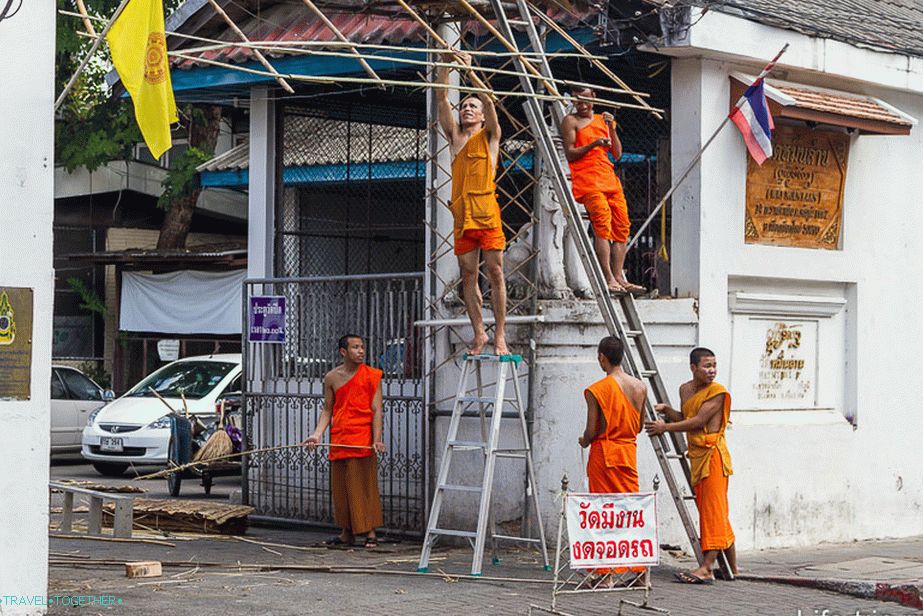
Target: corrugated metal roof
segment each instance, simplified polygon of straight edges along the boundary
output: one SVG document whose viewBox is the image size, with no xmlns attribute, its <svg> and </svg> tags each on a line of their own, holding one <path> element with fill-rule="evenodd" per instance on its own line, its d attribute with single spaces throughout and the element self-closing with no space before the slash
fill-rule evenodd
<svg viewBox="0 0 923 616">
<path fill-rule="evenodd" d="M 253 10 L 243 7 L 244 3 L 233 3 L 241 14 L 232 17 L 240 29 L 251 41 L 284 42 L 317 41 L 337 41 L 335 34 L 300 1 L 294 4 L 283 1 L 272 5 L 266 1 Z M 425 29 L 404 12 L 399 10 L 390 15 L 374 13 L 333 11 L 324 11 L 330 21 L 352 42 L 368 44 L 407 45 L 419 43 L 425 39 Z M 218 23 L 207 15 L 179 28 L 180 32 L 228 42 L 239 42 L 240 38 L 222 22 Z M 594 3 L 581 2 L 574 5 L 573 10 L 557 9 L 550 12 L 558 22 L 566 27 L 576 25 L 598 13 Z M 196 53 L 202 59 L 244 64 L 254 59 L 252 49 L 238 47 Z M 184 59 L 174 59 L 173 66 L 179 69 L 187 69 L 205 63 Z M 479 34 L 483 28 L 477 22 L 464 23 L 465 31 Z M 186 40 L 176 44 L 176 50 L 203 45 L 195 41 Z M 261 50 L 269 57 L 280 57 L 292 54 L 286 52 Z M 210 6 L 204 5 L 199 12 L 213 11 Z M 179 39 L 172 38 L 171 49 Z"/>
</svg>

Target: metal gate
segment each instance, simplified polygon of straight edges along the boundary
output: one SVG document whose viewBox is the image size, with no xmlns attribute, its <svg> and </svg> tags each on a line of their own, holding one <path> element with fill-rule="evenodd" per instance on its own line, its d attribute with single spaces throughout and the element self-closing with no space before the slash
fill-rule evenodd
<svg viewBox="0 0 923 616">
<path fill-rule="evenodd" d="M 384 440 L 388 451 L 380 457 L 378 471 L 385 527 L 392 532 L 419 534 L 424 530 L 426 507 L 426 419 L 423 400 L 422 337 L 413 324 L 422 318 L 422 273 L 255 280 L 245 281 L 243 313 L 246 333 L 250 296 L 281 296 L 285 298 L 285 342 L 272 344 L 243 341 L 244 383 L 244 440 L 249 450 L 297 444 L 311 433 L 323 408 L 323 376 L 339 362 L 337 339 L 351 332 L 365 337 L 367 364 L 383 370 Z M 308 452 L 298 447 L 251 454 L 244 458 L 243 498 L 260 517 L 325 525 L 334 523 L 329 485 L 329 465 L 326 448 Z"/>
</svg>

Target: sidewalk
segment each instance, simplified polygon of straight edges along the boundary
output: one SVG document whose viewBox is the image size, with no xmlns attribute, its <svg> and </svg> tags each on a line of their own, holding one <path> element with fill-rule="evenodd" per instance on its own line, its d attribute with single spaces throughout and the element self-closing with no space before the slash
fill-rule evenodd
<svg viewBox="0 0 923 616">
<path fill-rule="evenodd" d="M 435 550 L 428 575 L 416 574 L 419 543 L 385 541 L 377 550 L 333 550 L 317 545 L 331 534 L 276 528 L 251 528 L 244 538 L 160 537 L 173 545 L 51 538 L 49 595 L 111 595 L 117 604 L 78 608 L 51 607 L 48 614 L 128 614 L 144 616 L 263 613 L 268 615 L 323 614 L 368 614 L 406 616 L 413 614 L 527 614 L 530 604 L 549 605 L 551 574 L 543 570 L 537 552 L 506 550 L 499 565 L 486 564 L 483 579 L 471 580 L 451 576 L 470 572 L 470 549 Z M 909 540 L 868 542 L 740 554 L 745 579 L 708 586 L 689 586 L 673 582 L 673 572 L 693 565 L 690 557 L 677 559 L 664 553 L 664 563 L 653 571 L 650 605 L 681 615 L 893 616 L 922 613 L 876 595 L 842 594 L 854 584 L 887 584 L 893 587 L 912 579 L 919 590 L 923 565 L 923 536 Z M 638 600 L 641 593 L 611 594 L 570 596 L 559 600 L 559 610 L 583 614 L 616 614 L 620 597 Z M 161 578 L 127 579 L 124 573 L 123 561 L 158 560 L 165 564 Z M 241 570 L 238 565 L 265 564 L 265 570 Z M 625 605 L 622 614 L 650 614 Z M 840 587 L 823 586 L 829 580 Z"/>
</svg>

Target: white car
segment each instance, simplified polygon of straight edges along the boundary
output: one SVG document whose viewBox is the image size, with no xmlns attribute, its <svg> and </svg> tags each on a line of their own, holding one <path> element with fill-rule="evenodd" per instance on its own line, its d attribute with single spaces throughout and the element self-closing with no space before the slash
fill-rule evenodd
<svg viewBox="0 0 923 616">
<path fill-rule="evenodd" d="M 138 465 L 163 465 L 167 464 L 170 433 L 168 416 L 171 410 L 150 391 L 155 390 L 174 410 L 183 413 L 183 395 L 190 413 L 214 417 L 216 400 L 223 394 L 240 390 L 241 354 L 217 354 L 185 358 L 166 365 L 145 378 L 125 394 L 89 416 L 82 438 L 82 456 L 90 462 L 99 473 L 108 476 L 120 476 L 130 463 Z"/>
<path fill-rule="evenodd" d="M 67 366 L 53 365 L 51 377 L 51 400 L 50 404 L 51 416 L 50 422 L 51 428 L 51 453 L 78 452 L 81 448 L 81 435 L 90 414 L 100 408 L 109 400 L 113 398 L 112 392 L 102 388 L 79 370 Z"/>
</svg>

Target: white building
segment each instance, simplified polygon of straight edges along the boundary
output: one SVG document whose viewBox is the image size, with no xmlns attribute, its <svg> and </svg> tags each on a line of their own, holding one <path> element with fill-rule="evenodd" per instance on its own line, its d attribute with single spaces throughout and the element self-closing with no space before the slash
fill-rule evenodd
<svg viewBox="0 0 923 616">
<path fill-rule="evenodd" d="M 0 101 L 0 210 L 3 220 L 3 238 L 0 242 L 0 306 L 6 296 L 10 303 L 0 316 L 0 413 L 3 417 L 5 442 L 0 453 L 0 544 L 0 587 L 3 595 L 15 596 L 18 601 L 0 600 L 0 614 L 42 614 L 45 608 L 20 604 L 18 599 L 28 597 L 43 602 L 47 592 L 49 418 L 51 363 L 51 324 L 53 293 L 52 245 L 53 187 L 53 126 L 55 18 L 53 4 L 25 2 L 15 14 L 0 20 L 0 81 L 3 85 Z"/>
<path fill-rule="evenodd" d="M 638 18 L 652 38 L 647 50 L 670 68 L 669 155 L 640 157 L 664 166 L 668 158 L 675 179 L 721 123 L 745 85 L 786 42 L 790 45 L 766 88 L 776 117 L 776 159 L 760 169 L 749 162 L 743 140 L 732 125 L 724 128 L 672 200 L 669 289 L 673 298 L 638 302 L 672 395 L 688 374 L 687 352 L 699 344 L 717 352 L 721 381 L 730 387 L 734 401 L 729 443 L 736 470 L 730 488 L 731 517 L 741 549 L 918 534 L 923 531 L 922 429 L 913 408 L 923 361 L 910 351 L 923 340 L 923 330 L 914 326 L 913 310 L 920 301 L 917 226 L 923 216 L 914 202 L 923 191 L 923 150 L 915 120 L 923 114 L 923 38 L 899 24 L 923 20 L 920 7 L 868 0 L 848 9 L 822 1 L 767 3 L 760 0 L 738 6 L 658 8 L 655 26 Z M 211 88 L 224 100 L 250 101 L 249 164 L 215 169 L 225 180 L 250 187 L 249 275 L 258 278 L 319 272 L 312 260 L 328 257 L 306 239 L 356 196 L 321 188 L 291 188 L 291 178 L 322 178 L 329 185 L 354 178 L 404 181 L 406 166 L 425 159 L 428 187 L 441 186 L 437 137 L 431 133 L 429 157 L 418 151 L 407 159 L 374 151 L 374 128 L 387 123 L 380 115 L 330 108 L 297 113 L 298 98 L 286 99 L 270 76 L 256 77 L 184 62 L 173 83 L 198 97 Z M 545 315 L 545 323 L 513 330 L 512 340 L 527 352 L 534 339 L 531 381 L 534 444 L 546 526 L 555 524 L 555 495 L 564 472 L 579 486 L 582 471 L 577 441 L 585 413 L 581 389 L 599 377 L 594 346 L 605 333 L 594 302 L 573 298 L 579 288 L 552 212 L 535 224 L 542 251 L 534 309 Z M 286 430 L 302 430 L 314 413 L 298 376 L 330 354 L 324 347 L 316 355 L 287 356 L 277 367 L 289 381 L 265 383 L 256 394 L 306 396 L 293 411 L 280 410 Z M 271 516 L 323 519 L 283 495 L 277 499 L 257 486 L 265 474 L 268 486 L 298 487 L 304 476 L 287 474 L 281 461 L 269 461 L 252 475 L 258 509 Z M 324 161 L 307 161 L 297 147 L 324 134 L 318 130 L 289 144 L 290 127 L 318 116 L 344 127 Z M 455 262 L 435 259 L 440 238 L 428 236 L 426 303 L 459 313 L 459 305 L 446 290 Z M 354 27 L 345 17 L 337 22 L 357 40 L 416 42 L 396 19 L 376 25 L 374 16 Z M 326 63 L 292 56 L 276 60 L 291 74 L 360 74 L 361 69 L 340 58 Z M 363 91 L 362 105 L 386 100 L 412 151 L 423 122 L 408 119 L 399 96 Z M 265 5 L 279 40 L 323 29 L 315 22 L 303 27 L 283 4 Z M 457 371 L 448 364 L 437 372 L 429 400 L 434 410 L 447 410 Z M 438 191 L 426 191 L 426 232 L 446 226 Z M 514 518 L 520 476 L 504 474 L 502 518 Z M 681 529 L 669 505 L 660 507 L 664 542 L 684 543 Z M 649 446 L 639 446 L 642 489 L 650 486 L 657 469 Z M 428 451 L 440 451 L 445 418 L 425 422 Z M 438 334 L 433 365 L 440 365 L 461 343 Z M 382 356 L 409 343 L 410 333 L 381 347 Z M 209 21 L 200 16 L 177 24 L 193 33 Z M 185 4 L 186 19 L 207 6 L 192 0 Z M 244 52 L 224 59 L 257 66 Z M 395 198 L 391 222 L 407 213 Z M 457 518 L 470 518 L 474 508 L 458 505 Z M 370 222 L 384 211 L 371 208 L 361 215 Z M 326 244 L 329 252 L 343 248 L 339 238 Z M 394 70 L 393 64 L 372 62 L 377 70 Z M 421 179 L 421 166 L 405 176 Z M 282 267 L 292 253 L 293 271 Z"/>
</svg>

